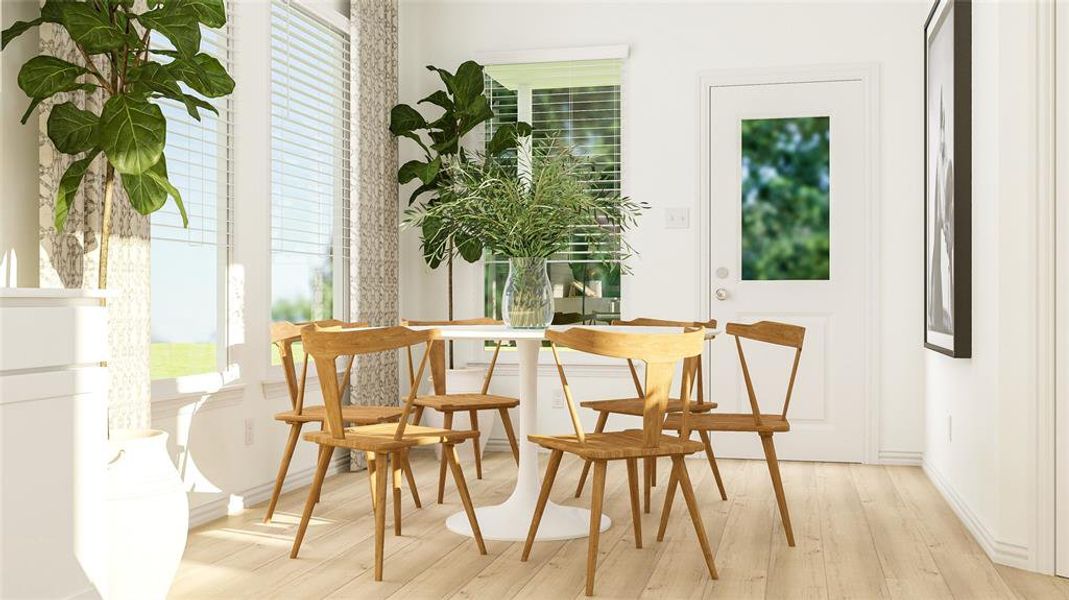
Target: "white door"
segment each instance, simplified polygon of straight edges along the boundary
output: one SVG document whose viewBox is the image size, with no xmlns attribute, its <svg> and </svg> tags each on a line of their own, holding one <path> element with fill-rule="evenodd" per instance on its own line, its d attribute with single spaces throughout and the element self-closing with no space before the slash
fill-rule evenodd
<svg viewBox="0 0 1069 600">
<path fill-rule="evenodd" d="M 869 251 L 869 194 L 864 81 L 849 80 L 705 86 L 708 96 L 706 168 L 708 258 L 707 275 L 710 315 L 721 323 L 776 320 L 806 327 L 802 356 L 788 413 L 792 431 L 774 436 L 779 456 L 784 459 L 861 462 L 865 459 L 869 342 L 866 306 Z M 743 342 L 762 413 L 781 413 L 794 349 Z M 750 413 L 734 338 L 724 335 L 710 343 L 709 394 L 723 412 Z M 763 457 L 757 435 L 721 432 L 713 440 L 718 455 L 729 457 Z"/>
</svg>

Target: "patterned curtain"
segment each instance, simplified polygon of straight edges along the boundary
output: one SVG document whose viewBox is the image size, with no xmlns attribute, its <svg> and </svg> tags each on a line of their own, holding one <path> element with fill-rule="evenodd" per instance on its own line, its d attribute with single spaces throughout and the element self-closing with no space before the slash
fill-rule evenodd
<svg viewBox="0 0 1069 600">
<path fill-rule="evenodd" d="M 132 209 L 117 180 L 113 203 L 109 254 L 108 287 L 112 294 L 107 301 L 109 320 L 108 334 L 110 387 L 109 396 L 109 429 L 145 428 L 150 426 L 150 387 L 149 364 L 150 325 L 150 252 L 148 219 Z M 90 168 L 70 210 L 64 231 L 56 232 L 53 223 L 54 198 L 59 181 L 73 158 L 56 151 L 47 135 L 47 117 L 51 107 L 69 100 L 81 108 L 100 114 L 103 102 L 102 92 L 77 92 L 60 94 L 42 104 L 39 113 L 39 192 L 40 286 L 48 288 L 96 288 L 99 265 L 99 232 L 103 206 L 105 158 L 101 154 Z M 79 64 L 83 61 L 65 31 L 57 25 L 43 24 L 40 28 L 40 52 Z"/>
<path fill-rule="evenodd" d="M 373 325 L 390 325 L 398 323 L 398 187 L 396 182 L 397 144 L 388 127 L 390 110 L 397 103 L 397 0 L 351 0 L 350 30 L 352 47 L 352 87 L 351 144 L 355 157 L 351 185 L 351 227 L 350 310 L 352 319 L 367 321 Z M 359 358 L 354 368 L 352 400 L 354 404 L 397 404 L 399 397 L 397 354 L 387 353 Z M 364 457 L 354 453 L 351 462 L 353 470 L 364 469 Z"/>
</svg>

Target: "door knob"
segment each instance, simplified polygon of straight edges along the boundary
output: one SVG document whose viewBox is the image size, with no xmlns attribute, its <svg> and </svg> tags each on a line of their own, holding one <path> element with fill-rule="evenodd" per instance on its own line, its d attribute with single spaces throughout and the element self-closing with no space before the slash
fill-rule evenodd
<svg viewBox="0 0 1069 600">
<path fill-rule="evenodd" d="M 717 299 L 721 301 L 728 299 L 729 293 L 727 289 L 723 288 L 719 288 L 715 290 L 714 294 Z"/>
</svg>

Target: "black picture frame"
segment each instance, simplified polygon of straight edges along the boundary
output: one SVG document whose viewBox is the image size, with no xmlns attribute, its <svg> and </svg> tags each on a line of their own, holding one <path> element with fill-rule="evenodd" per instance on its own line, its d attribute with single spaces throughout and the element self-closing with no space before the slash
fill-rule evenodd
<svg viewBox="0 0 1069 600">
<path fill-rule="evenodd" d="M 971 267 L 971 70 L 971 0 L 936 0 L 924 24 L 924 230 L 924 347 L 955 358 L 971 358 Z M 944 102 L 947 95 L 953 100 Z"/>
</svg>

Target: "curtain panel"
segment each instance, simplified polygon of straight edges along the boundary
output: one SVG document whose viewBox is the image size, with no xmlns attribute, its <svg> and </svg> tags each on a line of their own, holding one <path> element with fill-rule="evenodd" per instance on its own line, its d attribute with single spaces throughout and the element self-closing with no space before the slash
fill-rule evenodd
<svg viewBox="0 0 1069 600">
<path fill-rule="evenodd" d="M 352 320 L 362 320 L 374 325 L 393 325 L 398 323 L 398 227 L 397 142 L 389 130 L 389 116 L 398 96 L 397 59 L 397 0 L 351 0 L 350 33 L 352 47 L 351 72 L 351 147 L 354 153 L 354 166 L 351 170 L 351 214 L 350 316 Z M 395 352 L 359 357 L 355 364 L 351 399 L 354 404 L 396 405 L 399 401 L 399 379 L 398 356 Z M 352 470 L 365 469 L 364 457 L 354 452 L 351 458 Z"/>
</svg>

